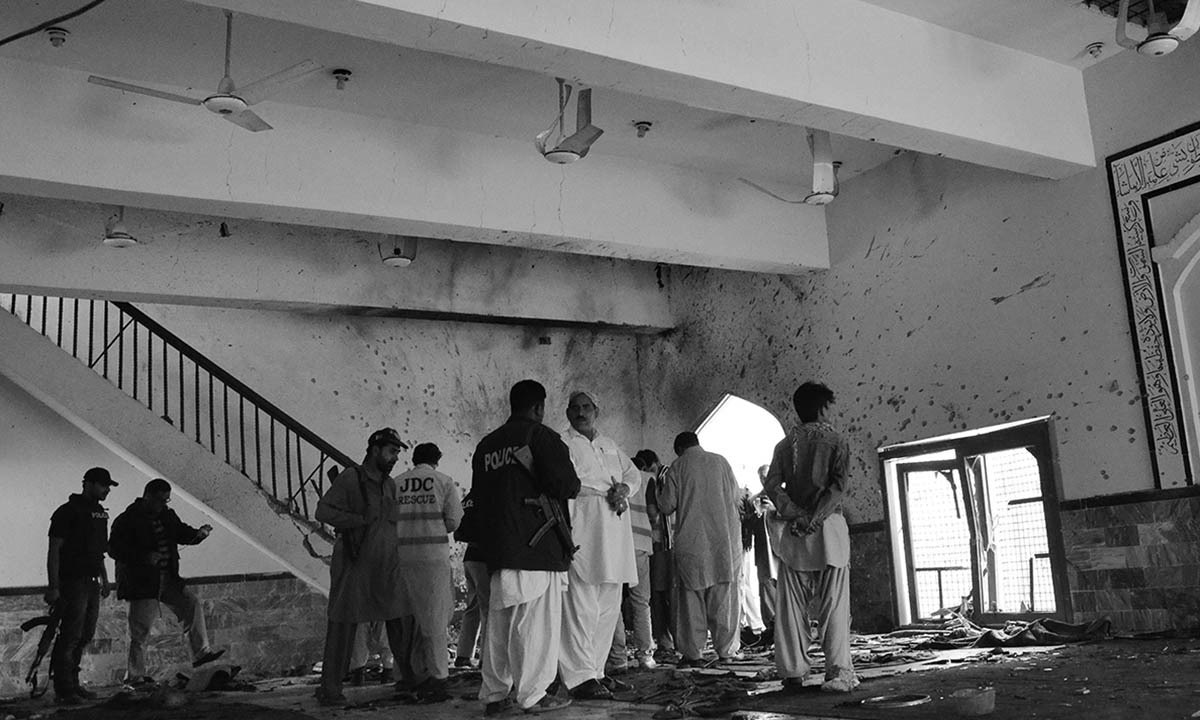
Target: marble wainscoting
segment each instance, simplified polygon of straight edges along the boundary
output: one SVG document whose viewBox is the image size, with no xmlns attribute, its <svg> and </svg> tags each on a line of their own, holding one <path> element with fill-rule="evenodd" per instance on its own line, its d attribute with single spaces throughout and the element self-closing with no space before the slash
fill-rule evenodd
<svg viewBox="0 0 1200 720">
<path fill-rule="evenodd" d="M 241 666 L 243 675 L 281 675 L 300 668 L 308 669 L 321 658 L 325 629 L 326 598 L 289 574 L 214 577 L 189 580 L 188 584 L 202 601 L 212 646 L 228 648 L 221 662 Z M 35 654 L 41 627 L 25 634 L 18 628 L 22 622 L 45 612 L 41 588 L 0 589 L 0 696 L 9 697 L 29 692 L 24 679 Z M 128 647 L 127 614 L 128 603 L 116 600 L 115 593 L 102 603 L 96 635 L 82 662 L 81 680 L 88 684 L 101 686 L 119 683 L 124 675 Z M 192 672 L 190 651 L 179 624 L 165 606 L 147 647 L 147 671 L 159 680 Z M 44 683 L 50 660 L 46 657 L 39 670 Z"/>
<path fill-rule="evenodd" d="M 1060 513 L 1075 620 L 1083 621 L 1106 615 L 1112 619 L 1116 632 L 1140 632 L 1174 629 L 1191 629 L 1200 626 L 1200 493 L 1194 488 L 1103 497 L 1060 503 Z"/>
</svg>

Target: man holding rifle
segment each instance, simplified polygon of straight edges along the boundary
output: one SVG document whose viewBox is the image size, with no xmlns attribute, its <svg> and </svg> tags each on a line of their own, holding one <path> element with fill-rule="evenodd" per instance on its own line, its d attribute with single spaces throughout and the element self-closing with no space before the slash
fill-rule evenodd
<svg viewBox="0 0 1200 720">
<path fill-rule="evenodd" d="M 511 692 L 515 690 L 517 706 L 535 714 L 568 706 L 571 700 L 547 694 L 547 687 L 553 682 L 559 659 L 562 606 L 567 574 L 575 548 L 571 538 L 566 501 L 578 493 L 580 485 L 567 448 L 557 433 L 541 424 L 545 410 L 546 389 L 534 380 L 521 380 L 510 391 L 511 417 L 479 443 L 473 457 L 471 495 L 481 511 L 491 516 L 480 542 L 490 574 L 490 593 L 486 637 L 483 647 L 481 698 L 487 715 L 497 715 L 512 708 Z"/>
</svg>

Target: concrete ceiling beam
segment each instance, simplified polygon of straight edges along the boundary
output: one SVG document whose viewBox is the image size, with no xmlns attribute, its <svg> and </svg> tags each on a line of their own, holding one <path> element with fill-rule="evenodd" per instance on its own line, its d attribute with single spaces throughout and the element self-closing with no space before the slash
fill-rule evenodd
<svg viewBox="0 0 1200 720">
<path fill-rule="evenodd" d="M 689 106 L 825 129 L 836 133 L 1046 178 L 1062 178 L 1096 165 L 1082 79 L 1078 69 L 972 37 L 859 0 L 762 0 L 752 3 L 698 3 L 691 0 L 659 0 L 653 3 L 597 3 L 592 0 L 509 0 L 197 0 L 201 3 L 403 46 L 575 79 L 590 85 L 680 102 Z"/>
<path fill-rule="evenodd" d="M 260 111 L 277 129 L 263 133 L 249 133 L 198 107 L 163 102 L 88 84 L 81 72 L 0 57 L 0 85 L 6 89 L 0 117 L 6 141 L 0 144 L 0 191 L 228 217 L 384 233 L 395 233 L 678 264 L 788 273 L 829 266 L 824 210 L 774 201 L 729 177 L 719 177 L 694 170 L 596 154 L 573 166 L 554 166 L 537 155 L 531 143 L 324 109 L 263 102 Z"/>
</svg>

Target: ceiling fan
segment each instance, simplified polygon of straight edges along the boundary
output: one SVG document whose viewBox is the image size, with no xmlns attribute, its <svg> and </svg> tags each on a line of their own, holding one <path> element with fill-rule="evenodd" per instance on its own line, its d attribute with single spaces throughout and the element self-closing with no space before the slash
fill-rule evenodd
<svg viewBox="0 0 1200 720">
<path fill-rule="evenodd" d="M 576 132 L 569 136 L 565 134 L 564 114 L 573 88 L 561 78 L 557 78 L 559 93 L 558 113 L 555 119 L 547 129 L 537 134 L 535 144 L 538 150 L 548 161 L 559 164 L 572 163 L 586 156 L 594 142 L 603 134 L 603 130 L 591 124 L 591 89 L 581 89 L 577 97 Z"/>
<path fill-rule="evenodd" d="M 88 77 L 88 82 L 99 85 L 189 105 L 200 105 L 244 129 L 256 132 L 273 129 L 272 127 L 248 107 L 276 93 L 284 86 L 320 69 L 321 65 L 311 60 L 305 60 L 288 68 L 239 88 L 231 77 L 230 66 L 232 27 L 232 11 L 224 10 L 226 20 L 224 74 L 220 81 L 215 94 L 199 99 L 167 92 L 92 75 Z"/>
<path fill-rule="evenodd" d="M 1143 55 L 1160 56 L 1170 53 L 1200 29 L 1200 0 L 1188 0 L 1178 23 L 1172 26 L 1168 23 L 1166 13 L 1156 11 L 1154 0 L 1147 0 L 1146 24 L 1148 35 L 1143 41 L 1132 40 L 1127 33 L 1127 26 L 1129 11 L 1129 0 L 1120 0 L 1117 16 L 1116 41 L 1120 46 L 1135 50 Z"/>
</svg>

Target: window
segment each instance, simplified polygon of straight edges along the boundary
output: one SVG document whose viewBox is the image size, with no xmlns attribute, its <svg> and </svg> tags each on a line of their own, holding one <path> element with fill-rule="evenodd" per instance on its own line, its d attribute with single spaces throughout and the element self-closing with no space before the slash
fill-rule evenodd
<svg viewBox="0 0 1200 720">
<path fill-rule="evenodd" d="M 898 598 L 898 616 L 902 625 L 933 619 L 944 609 L 963 610 L 982 622 L 1050 615 L 1068 616 L 1064 557 L 1058 525 L 1056 485 L 1051 467 L 1049 421 L 1042 419 L 881 449 Z"/>
</svg>

